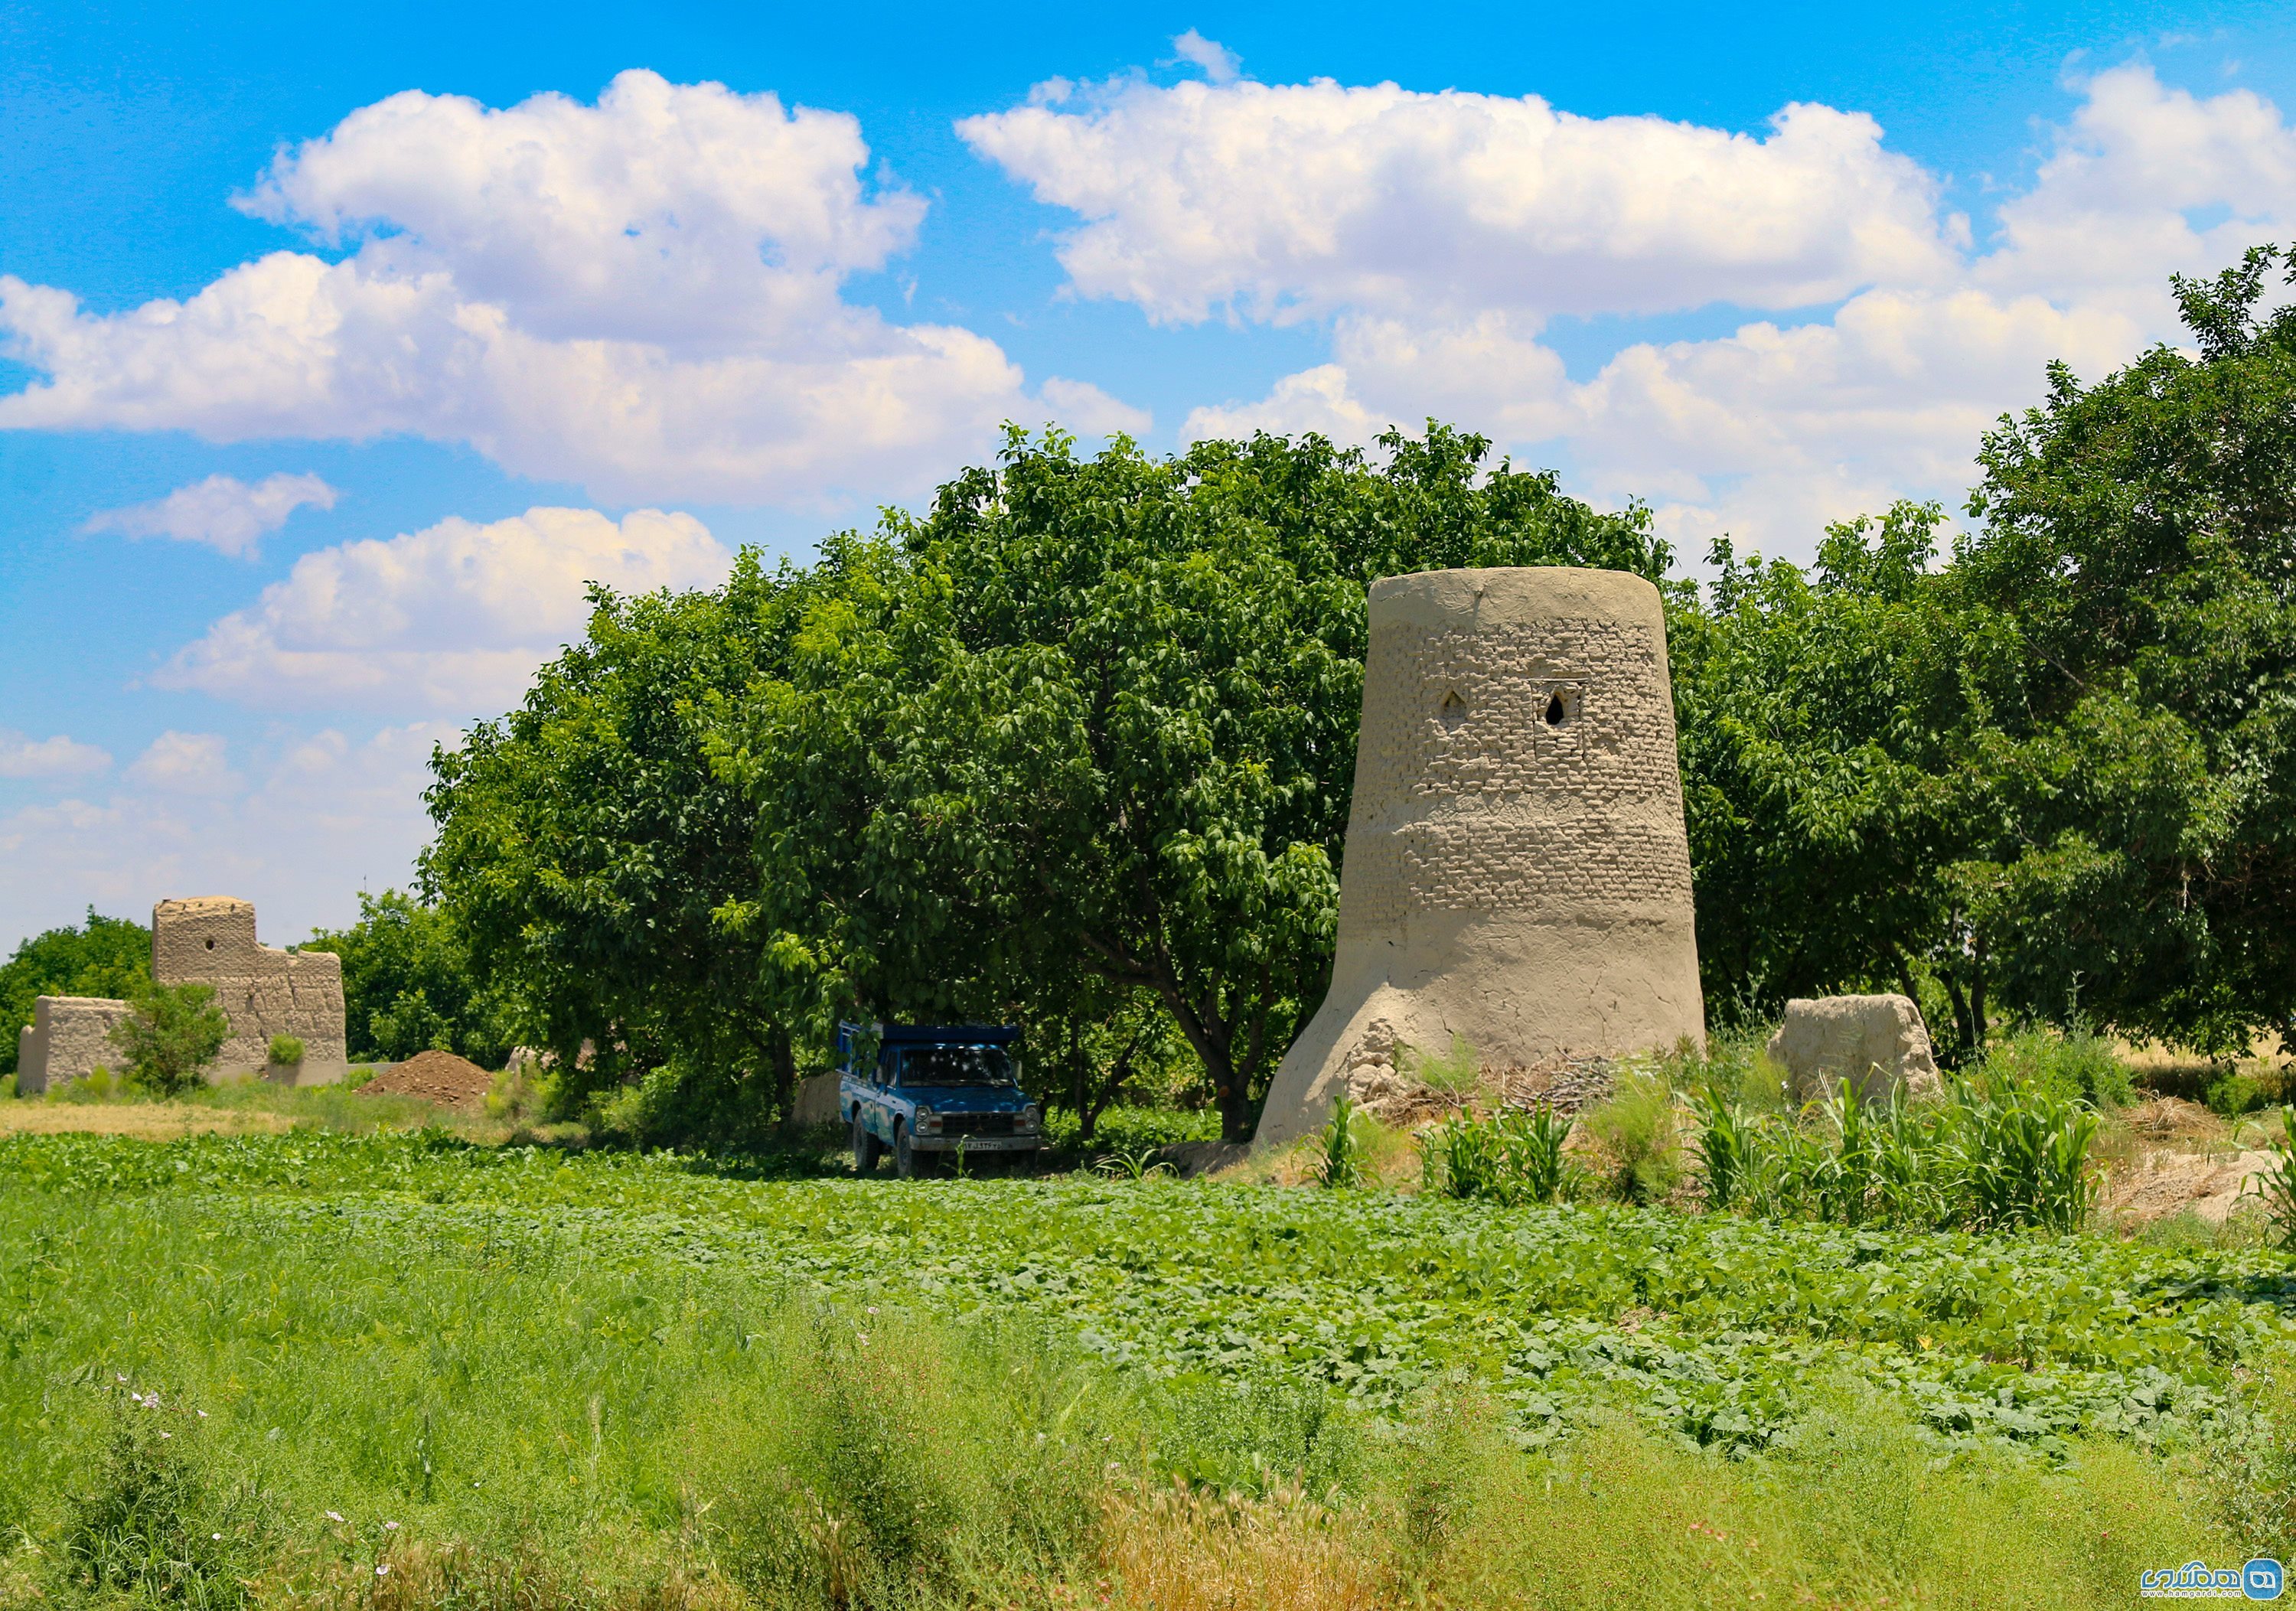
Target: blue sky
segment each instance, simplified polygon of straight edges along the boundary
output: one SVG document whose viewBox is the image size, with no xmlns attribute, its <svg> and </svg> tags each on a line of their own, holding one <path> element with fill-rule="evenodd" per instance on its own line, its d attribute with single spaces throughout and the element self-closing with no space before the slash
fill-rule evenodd
<svg viewBox="0 0 2296 1611">
<path fill-rule="evenodd" d="M 0 946 L 96 908 L 136 916 L 166 895 L 247 894 L 275 943 L 350 916 L 357 890 L 406 880 L 429 746 L 511 703 L 535 662 L 579 625 L 579 583 L 706 584 L 743 542 L 792 553 L 981 456 L 1001 418 L 1134 432 L 1153 448 L 1258 426 L 1367 437 L 1434 414 L 1483 431 L 1603 505 L 1640 497 L 1693 562 L 1717 534 L 1800 557 L 1832 521 L 1910 495 L 1958 502 L 1983 423 L 2032 399 L 2050 356 L 2094 374 L 2176 330 L 2165 276 L 2215 268 L 2251 241 L 2296 238 L 2296 14 L 2284 5 L 1678 8 L 1004 8 L 548 7 L 0 7 Z"/>
</svg>

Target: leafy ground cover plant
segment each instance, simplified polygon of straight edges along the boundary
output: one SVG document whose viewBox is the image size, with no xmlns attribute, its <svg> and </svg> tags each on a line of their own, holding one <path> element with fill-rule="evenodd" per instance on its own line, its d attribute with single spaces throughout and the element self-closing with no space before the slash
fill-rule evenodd
<svg viewBox="0 0 2296 1611">
<path fill-rule="evenodd" d="M 2281 1254 L 2262 1249 L 2175 1250 L 2086 1237 L 1938 1233 L 1595 1204 L 1513 1207 L 1445 1197 L 1166 1182 L 1139 1187 L 1088 1178 L 919 1184 L 742 1178 L 748 1166 L 675 1156 L 475 1147 L 448 1134 L 357 1136 L 305 1132 L 275 1137 L 193 1137 L 158 1146 L 91 1135 L 0 1137 L 0 1270 L 26 1270 L 24 1248 L 45 1229 L 54 1261 L 135 1287 L 135 1263 L 100 1251 L 110 1230 L 87 1221 L 68 1247 L 53 1239 L 82 1209 L 109 1227 L 199 1217 L 337 1261 L 381 1258 L 376 1279 L 402 1280 L 406 1250 L 430 1247 L 501 1266 L 703 1274 L 733 1268 L 801 1290 L 978 1315 L 1025 1312 L 1057 1327 L 1092 1355 L 1160 1379 L 1201 1376 L 1311 1383 L 1378 1414 L 1394 1413 L 1454 1372 L 1484 1384 L 1531 1443 L 1552 1442 L 1591 1408 L 1608 1404 L 1694 1444 L 1758 1450 L 1791 1422 L 1812 1379 L 1843 1369 L 1890 1396 L 1947 1449 L 2005 1440 L 2044 1451 L 2095 1433 L 2174 1446 L 2205 1435 L 2228 1402 L 2236 1369 L 2286 1335 L 2296 1285 Z M 26 1302 L 28 1354 L 53 1360 L 81 1346 L 47 1333 L 45 1295 Z M 315 1311 L 233 1307 L 246 1326 L 297 1335 Z M 212 1305 L 222 1298 L 170 1287 L 167 1302 Z M 316 1273 L 311 1304 L 330 1302 Z"/>
<path fill-rule="evenodd" d="M 1193 1184 L 753 1182 L 689 1159 L 467 1148 L 446 1138 L 308 1136 L 136 1147 L 79 1136 L 0 1148 L 0 1526 L 20 1541 L 7 1569 L 55 1604 L 75 1599 L 72 1541 L 158 1536 L 231 1604 L 650 1608 L 983 1604 L 1514 1607 L 1529 1584 L 1558 1604 L 1653 1607 L 1753 1602 L 2120 1605 L 2142 1567 L 2267 1543 L 2276 1513 L 2259 1497 L 2247 1533 L 2140 1445 L 2189 1446 L 2235 1423 L 2237 1404 L 2205 1382 L 2270 1353 L 2270 1260 L 2144 1258 L 2114 1244 L 1911 1237 L 1597 1205 L 1556 1209 Z M 2276 1454 L 2246 1443 L 2251 1497 L 2268 1494 Z M 123 1416 L 144 1441 L 132 1459 L 105 1453 Z"/>
</svg>

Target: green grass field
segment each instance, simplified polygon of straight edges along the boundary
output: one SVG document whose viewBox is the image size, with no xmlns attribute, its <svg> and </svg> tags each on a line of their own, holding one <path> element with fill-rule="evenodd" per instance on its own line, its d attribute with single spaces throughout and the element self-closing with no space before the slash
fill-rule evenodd
<svg viewBox="0 0 2296 1611">
<path fill-rule="evenodd" d="M 2271 1420 L 2296 1292 L 2284 1256 L 2068 1238 L 1890 1234 L 1613 1207 L 1513 1210 L 1395 1195 L 1086 1178 L 904 1182 L 764 1175 L 665 1156 L 480 1147 L 441 1134 L 303 1132 L 173 1139 L 74 1134 L 0 1138 L 0 1534 L 13 1541 L 0 1600 L 34 1603 L 595 1605 L 1685 1605 L 1745 1601 L 1947 1605 L 2124 1604 L 2144 1568 L 2281 1548 L 2286 1459 Z"/>
</svg>

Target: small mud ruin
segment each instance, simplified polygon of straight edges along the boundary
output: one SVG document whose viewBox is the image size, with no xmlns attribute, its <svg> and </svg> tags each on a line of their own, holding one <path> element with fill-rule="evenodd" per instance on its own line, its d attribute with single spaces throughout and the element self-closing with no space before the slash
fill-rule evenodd
<svg viewBox="0 0 2296 1611">
<path fill-rule="evenodd" d="M 293 1074 L 299 1084 L 340 1081 L 348 1068 L 340 958 L 327 952 L 283 950 L 258 942 L 254 906 L 226 896 L 161 900 L 152 913 L 152 976 L 158 985 L 208 984 L 230 1023 L 230 1035 L 208 1070 L 211 1081 L 266 1072 L 271 1037 L 290 1034 L 304 1042 L 304 1060 Z M 127 1003 L 111 999 L 41 996 L 35 1002 L 35 1022 L 20 1032 L 18 1091 L 38 1095 L 53 1083 L 86 1077 L 99 1066 L 120 1068 L 125 1056 L 110 1038 L 111 1030 L 130 1011 Z"/>
<path fill-rule="evenodd" d="M 1382 579 L 1369 589 L 1370 644 L 1332 979 L 1326 999 L 1276 1071 L 1255 1144 L 1283 1144 L 1317 1127 L 1338 1096 L 1375 1094 L 1413 1055 L 1439 1057 L 1464 1045 L 1488 1067 L 1532 1069 L 1703 1041 L 1704 1025 L 1662 604 L 1652 583 L 1624 572 L 1546 567 L 1443 571 Z"/>
</svg>

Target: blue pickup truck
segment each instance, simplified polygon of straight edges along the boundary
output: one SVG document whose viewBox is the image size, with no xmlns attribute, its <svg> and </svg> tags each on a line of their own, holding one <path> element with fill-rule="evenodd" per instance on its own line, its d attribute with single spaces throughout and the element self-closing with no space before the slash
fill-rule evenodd
<svg viewBox="0 0 2296 1611">
<path fill-rule="evenodd" d="M 1030 1157 L 1043 1146 L 1042 1109 L 1021 1089 L 1013 1048 L 1020 1031 L 1004 1026 L 847 1024 L 839 1025 L 840 1112 L 850 1131 L 857 1171 L 870 1174 L 888 1151 L 903 1178 L 932 1173 L 941 1158 L 960 1155 L 967 1163 Z"/>
</svg>

